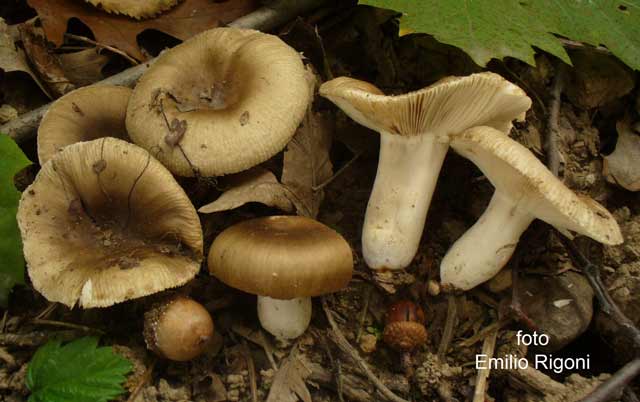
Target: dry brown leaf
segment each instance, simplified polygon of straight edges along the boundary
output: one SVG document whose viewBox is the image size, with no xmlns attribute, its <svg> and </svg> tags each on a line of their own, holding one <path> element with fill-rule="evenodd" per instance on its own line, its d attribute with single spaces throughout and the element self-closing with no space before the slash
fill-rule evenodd
<svg viewBox="0 0 640 402">
<path fill-rule="evenodd" d="M 244 172 L 234 175 L 230 179 L 230 188 L 226 191 L 215 201 L 200 208 L 199 213 L 212 213 L 230 210 L 237 208 L 249 202 L 257 202 L 280 209 L 286 212 L 293 212 L 294 206 L 290 199 L 291 193 L 286 187 L 279 183 L 275 175 L 268 170 L 258 166 Z"/>
<path fill-rule="evenodd" d="M 281 365 L 275 376 L 266 402 L 296 402 L 301 399 L 304 402 L 312 402 L 311 396 L 305 382 L 306 378 L 311 374 L 311 370 L 302 360 L 301 356 L 297 354 L 294 347 L 294 350 L 289 357 L 284 360 Z"/>
<path fill-rule="evenodd" d="M 604 174 L 607 180 L 612 183 L 617 184 L 626 189 L 632 191 L 640 191 L 640 135 L 633 130 L 628 121 L 624 120 L 617 123 L 618 138 L 614 152 L 609 155 L 604 157 Z"/>
<path fill-rule="evenodd" d="M 333 123 L 326 115 L 309 110 L 296 134 L 288 145 L 284 155 L 283 173 L 281 179 L 282 184 L 288 187 L 295 196 L 293 201 L 299 215 L 315 218 L 318 213 L 320 205 L 324 197 L 324 190 L 315 188 L 333 176 L 333 168 L 329 153 L 332 143 Z"/>
<path fill-rule="evenodd" d="M 35 25 L 35 20 L 33 19 L 19 26 L 19 30 L 22 43 L 31 65 L 35 68 L 44 85 L 46 85 L 52 95 L 57 98 L 77 88 L 65 75 L 59 60 L 50 50 L 45 37 L 42 28 Z"/>
<path fill-rule="evenodd" d="M 23 72 L 28 74 L 49 97 L 49 94 L 46 88 L 41 83 L 39 79 L 31 69 L 28 64 L 25 54 L 22 50 L 16 47 L 12 36 L 10 33 L 10 27 L 5 23 L 4 19 L 0 18 L 0 69 L 7 73 L 14 72 Z"/>
<path fill-rule="evenodd" d="M 186 0 L 171 10 L 153 19 L 138 21 L 124 16 L 108 14 L 83 1 L 75 0 L 28 0 L 29 5 L 36 10 L 41 20 L 48 40 L 59 46 L 63 43 L 63 37 L 67 27 L 68 19 L 77 18 L 87 25 L 93 33 L 96 41 L 102 44 L 115 47 L 140 60 L 145 59 L 137 44 L 136 37 L 144 30 L 153 29 L 166 33 L 182 40 L 187 39 L 202 31 L 226 24 L 256 9 L 259 5 L 259 0 L 228 0 L 224 2 L 215 2 L 211 0 Z"/>
<path fill-rule="evenodd" d="M 97 48 L 89 48 L 76 52 L 62 54 L 58 56 L 60 63 L 66 77 L 72 82 L 78 86 L 83 86 L 92 84 L 103 79 L 102 68 L 109 62 L 109 57 L 99 52 Z"/>
</svg>

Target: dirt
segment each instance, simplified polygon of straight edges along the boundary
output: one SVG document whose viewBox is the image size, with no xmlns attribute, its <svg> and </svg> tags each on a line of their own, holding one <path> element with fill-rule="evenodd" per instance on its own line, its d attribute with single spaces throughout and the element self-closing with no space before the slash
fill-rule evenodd
<svg viewBox="0 0 640 402">
<path fill-rule="evenodd" d="M 354 277 L 349 286 L 326 300 L 343 334 L 377 376 L 395 393 L 409 400 L 469 401 L 473 395 L 477 371 L 473 363 L 487 336 L 487 328 L 499 328 L 496 353 L 511 353 L 531 357 L 534 351 L 522 350 L 513 340 L 518 329 L 529 330 L 525 322 L 514 319 L 508 306 L 512 298 L 511 277 L 501 286 L 482 286 L 463 294 L 452 295 L 439 289 L 438 265 L 450 245 L 481 215 L 494 190 L 472 163 L 450 152 L 446 159 L 430 209 L 419 252 L 405 273 L 374 275 L 363 262 L 360 243 L 361 228 L 377 165 L 378 135 L 354 123 L 324 100 L 318 100 L 318 108 L 336 123 L 331 159 L 335 172 L 357 158 L 324 188 L 325 196 L 317 218 L 341 233 L 351 243 L 356 261 Z M 0 401 L 24 401 L 28 394 L 24 382 L 27 364 L 37 347 L 56 334 L 68 338 L 102 332 L 102 343 L 115 346 L 115 350 L 134 364 L 121 401 L 149 402 L 216 401 L 265 401 L 277 374 L 277 367 L 297 348 L 301 360 L 310 371 L 306 382 L 313 401 L 337 401 L 339 388 L 347 400 L 384 400 L 356 362 L 338 347 L 319 300 L 314 301 L 312 323 L 307 333 L 293 343 L 281 344 L 260 332 L 255 309 L 256 298 L 224 286 L 203 269 L 196 279 L 182 289 L 170 291 L 187 294 L 207 307 L 213 315 L 219 338 L 208 352 L 191 362 L 180 363 L 159 359 L 146 350 L 142 336 L 142 314 L 162 294 L 98 310 L 73 310 L 49 303 L 28 285 L 15 290 L 0 327 Z M 586 240 L 579 243 L 595 263 L 603 265 L 604 279 L 612 296 L 625 313 L 640 325 L 640 196 L 608 184 L 602 174 L 602 151 L 616 139 L 610 124 L 631 110 L 635 76 L 623 68 L 614 90 L 604 93 L 601 73 L 594 77 L 568 69 L 568 95 L 562 99 L 559 122 L 562 179 L 573 191 L 593 197 L 613 211 L 627 241 L 622 246 L 604 247 Z M 324 46 L 320 50 L 304 19 L 283 29 L 283 38 L 304 52 L 322 74 L 351 75 L 371 82 L 390 93 L 400 93 L 423 87 L 445 76 L 480 71 L 464 53 L 424 35 L 397 36 L 397 26 L 388 13 L 360 8 L 340 10 L 314 17 Z M 548 331 L 563 334 L 554 346 L 569 355 L 601 350 L 611 351 L 596 369 L 558 375 L 548 371 L 542 373 L 567 392 L 544 396 L 505 370 L 494 371 L 489 378 L 488 391 L 495 401 L 572 401 L 606 379 L 629 355 L 629 344 L 592 303 L 589 289 L 564 297 L 549 296 L 549 303 L 571 298 L 588 317 L 578 322 L 558 318 L 541 322 L 545 312 L 529 312 L 534 324 L 552 326 Z M 525 123 L 518 123 L 511 134 L 544 161 L 546 128 L 556 63 L 547 56 L 539 54 L 535 68 L 513 60 L 490 63 L 490 68 L 526 89 L 535 101 Z M 522 282 L 535 282 L 541 292 L 552 282 L 561 290 L 568 276 L 586 282 L 547 225 L 537 220 L 526 232 L 508 269 L 516 270 Z M 413 369 L 407 374 L 401 357 L 382 341 L 387 306 L 405 298 L 421 305 L 426 312 L 428 341 L 412 354 Z M 253 202 L 230 211 L 201 215 L 207 248 L 222 229 L 246 219 L 281 212 Z M 180 182 L 198 207 L 218 196 L 215 183 L 184 179 Z M 126 238 L 100 229 L 100 243 L 117 249 Z M 280 177 L 283 157 L 282 153 L 266 164 Z M 453 319 L 451 339 L 444 337 L 447 321 Z M 53 324 L 38 324 L 34 317 L 50 320 Z M 81 329 L 63 327 L 65 322 L 80 325 Z M 7 338 L 6 334 L 20 334 L 21 341 Z M 4 102 L 16 97 L 15 89 L 12 96 L 2 96 Z M 591 309 L 595 310 L 596 319 L 590 320 Z M 20 112 L 26 107 L 20 103 L 16 107 Z M 337 372 L 343 383 L 336 383 Z"/>
</svg>

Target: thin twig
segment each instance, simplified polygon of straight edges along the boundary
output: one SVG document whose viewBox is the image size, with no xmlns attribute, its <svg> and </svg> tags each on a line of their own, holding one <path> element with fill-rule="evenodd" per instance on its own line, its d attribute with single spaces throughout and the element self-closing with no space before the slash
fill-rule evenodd
<svg viewBox="0 0 640 402">
<path fill-rule="evenodd" d="M 100 43 L 86 37 L 69 33 L 65 33 L 64 36 L 68 38 L 90 44 L 95 46 L 98 48 L 102 48 L 110 51 L 123 57 L 133 65 L 137 65 L 140 63 L 136 59 L 130 56 L 125 52 L 114 47 Z"/>
<path fill-rule="evenodd" d="M 372 286 L 366 285 L 364 297 L 364 301 L 362 311 L 360 316 L 358 329 L 356 337 L 356 342 L 360 342 L 359 341 L 361 337 L 364 324 L 367 314 L 372 291 Z"/>
<path fill-rule="evenodd" d="M 475 386 L 473 402 L 484 402 L 486 399 L 486 390 L 487 380 L 491 371 L 491 367 L 489 364 L 488 367 L 478 370 Z M 490 361 L 494 354 L 498 331 L 498 327 L 487 335 L 483 343 L 482 354 L 486 357 L 488 363 Z"/>
<path fill-rule="evenodd" d="M 584 43 L 568 39 L 559 37 L 556 38 L 562 43 L 565 48 L 574 49 L 584 49 L 607 55 L 611 55 L 610 50 L 605 47 L 601 46 L 594 46 L 588 45 Z"/>
<path fill-rule="evenodd" d="M 548 167 L 555 176 L 558 176 L 560 165 L 560 157 L 558 143 L 559 124 L 558 125 L 562 91 L 564 87 L 564 67 L 563 62 L 559 61 L 556 64 L 556 75 L 554 81 L 552 95 L 553 97 L 547 127 L 547 140 L 546 142 L 547 160 Z"/>
<path fill-rule="evenodd" d="M 395 402 L 410 402 L 394 394 L 371 370 L 363 358 L 359 356 L 358 352 L 351 346 L 339 328 L 334 319 L 332 311 L 329 308 L 325 297 L 322 297 L 322 303 L 323 309 L 332 329 L 334 335 L 338 346 L 343 352 L 348 354 L 353 359 L 368 378 L 381 393 L 385 397 L 389 400 Z"/>
<path fill-rule="evenodd" d="M 456 319 L 457 321 L 457 310 L 456 297 L 453 295 L 448 295 L 448 301 L 447 316 L 443 332 L 438 349 L 438 353 L 437 354 L 438 358 L 444 361 L 444 358 L 446 354 L 453 337 L 453 335 Z"/>
<path fill-rule="evenodd" d="M 334 359 L 333 355 L 325 336 L 320 337 L 321 343 L 329 359 L 330 364 L 332 368 L 333 377 L 335 380 L 336 386 L 336 390 L 340 402 L 344 402 L 343 389 L 343 380 L 341 363 L 338 359 Z"/>
<path fill-rule="evenodd" d="M 36 319 L 31 320 L 31 323 L 37 325 L 41 325 L 54 326 L 63 328 L 67 328 L 77 330 L 84 332 L 93 333 L 104 334 L 104 331 L 82 325 L 71 323 L 59 321 L 52 320 L 40 319 L 36 318 Z"/>
<path fill-rule="evenodd" d="M 360 151 L 354 155 L 354 157 L 350 160 L 343 166 L 333 175 L 329 178 L 320 184 L 311 188 L 315 192 L 319 191 L 323 189 L 332 182 L 345 171 L 361 156 Z"/>
<path fill-rule="evenodd" d="M 600 385 L 588 396 L 580 402 L 607 402 L 618 398 L 621 392 L 636 376 L 640 374 L 640 358 L 637 358 L 628 363 L 615 373 L 615 374 Z"/>
<path fill-rule="evenodd" d="M 257 392 L 256 371 L 255 364 L 251 352 L 245 339 L 242 339 L 241 343 L 243 351 L 245 355 L 245 358 L 249 375 L 249 378 L 251 394 L 252 402 L 258 402 L 257 396 Z"/>
</svg>

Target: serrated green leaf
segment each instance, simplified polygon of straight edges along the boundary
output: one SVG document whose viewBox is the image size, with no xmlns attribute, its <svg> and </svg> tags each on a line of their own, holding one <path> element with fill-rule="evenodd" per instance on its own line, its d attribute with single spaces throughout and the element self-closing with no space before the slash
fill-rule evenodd
<svg viewBox="0 0 640 402">
<path fill-rule="evenodd" d="M 132 367 L 128 360 L 113 353 L 112 347 L 98 347 L 98 338 L 90 337 L 84 337 L 71 342 L 63 346 L 59 341 L 50 341 L 38 350 L 29 364 L 26 380 L 26 384 L 31 392 L 28 402 L 106 402 L 124 393 L 123 383 Z"/>
<path fill-rule="evenodd" d="M 0 306 L 6 306 L 9 293 L 14 285 L 24 283 L 24 264 L 21 239 L 16 219 L 17 208 L 21 194 L 16 190 L 13 180 L 16 173 L 31 163 L 12 139 L 0 133 Z"/>
<path fill-rule="evenodd" d="M 593 45 L 605 45 L 624 62 L 634 69 L 640 69 L 640 3 L 636 0 L 519 0 L 494 0 L 490 1 L 468 0 L 420 0 L 360 0 L 362 4 L 395 10 L 403 13 L 402 26 L 413 31 L 431 34 L 440 42 L 459 47 L 470 55 L 477 64 L 484 66 L 492 58 L 502 59 L 507 56 L 517 58 L 533 65 L 534 46 L 550 53 L 570 64 L 569 58 L 561 43 L 552 33 Z"/>
</svg>

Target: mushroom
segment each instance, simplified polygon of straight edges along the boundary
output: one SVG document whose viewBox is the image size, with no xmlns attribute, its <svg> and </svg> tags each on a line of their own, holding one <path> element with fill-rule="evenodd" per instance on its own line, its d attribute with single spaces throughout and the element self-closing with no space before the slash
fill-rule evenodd
<svg viewBox="0 0 640 402">
<path fill-rule="evenodd" d="M 133 91 L 127 112 L 126 125 L 133 142 L 149 150 L 174 173 L 181 176 L 218 176 L 243 171 L 268 159 L 283 149 L 293 136 L 311 102 L 316 78 L 305 69 L 299 54 L 277 37 L 252 30 L 233 28 L 217 28 L 202 33 L 163 53 L 142 77 Z"/>
<path fill-rule="evenodd" d="M 37 133 L 38 156 L 40 165 L 44 165 L 57 152 L 64 147 L 77 142 L 88 141 L 103 137 L 113 137 L 128 140 L 125 124 L 125 117 L 127 105 L 131 94 L 131 89 L 119 86 L 103 85 L 83 87 L 68 93 L 55 101 L 47 111 L 42 120 Z"/>
<path fill-rule="evenodd" d="M 411 356 L 411 352 L 415 349 L 425 344 L 427 339 L 427 331 L 425 325 L 425 314 L 423 309 L 411 301 L 407 300 L 402 300 L 392 304 L 387 311 L 386 316 L 386 324 L 383 333 L 383 338 L 386 344 L 395 350 L 401 353 L 401 362 L 406 374 L 409 376 L 413 373 L 413 364 Z"/>
<path fill-rule="evenodd" d="M 352 249 L 342 236 L 328 227 L 312 219 L 298 216 L 272 216 L 245 221 L 226 229 L 213 241 L 208 258 L 209 272 L 228 285 L 246 292 L 258 295 L 258 316 L 263 328 L 280 339 L 293 339 L 304 333 L 310 321 L 312 310 L 310 298 L 339 290 L 345 287 L 351 279 L 353 267 Z"/>
<path fill-rule="evenodd" d="M 159 14 L 172 8 L 178 4 L 181 0 L 147 0 L 143 1 L 129 0 L 84 0 L 92 5 L 112 14 L 122 14 L 137 19 L 151 18 Z"/>
<path fill-rule="evenodd" d="M 156 305 L 145 313 L 144 336 L 147 347 L 159 356 L 176 361 L 188 361 L 198 356 L 204 352 L 213 340 L 214 326 L 213 321 L 208 311 L 199 303 L 189 298 L 182 296 L 177 296 Z"/>
<path fill-rule="evenodd" d="M 418 248 L 435 185 L 448 148 L 448 135 L 479 125 L 489 125 L 505 133 L 510 130 L 512 120 L 524 118 L 525 111 L 530 107 L 531 101 L 519 87 L 492 73 L 480 73 L 465 77 L 453 77 L 447 78 L 421 90 L 398 96 L 386 96 L 376 87 L 368 83 L 345 77 L 338 78 L 323 84 L 320 88 L 320 94 L 333 102 L 355 121 L 373 130 L 380 132 L 380 153 L 376 178 L 366 211 L 362 236 L 363 256 L 368 266 L 374 269 L 402 269 L 410 264 Z"/>
<path fill-rule="evenodd" d="M 616 221 L 605 208 L 590 198 L 577 195 L 556 178 L 527 148 L 491 127 L 476 127 L 451 136 L 451 145 L 455 151 L 475 163 L 496 189 L 486 210 L 474 225 L 457 240 L 447 253 L 441 263 L 440 272 L 443 284 L 465 291 L 492 278 L 506 263 L 513 253 L 521 235 L 534 219 L 540 219 L 553 226 L 566 236 L 571 237 L 569 231 L 576 232 L 608 245 L 616 245 L 623 242 L 621 231 Z"/>
<path fill-rule="evenodd" d="M 33 287 L 49 300 L 72 307 L 77 303 L 84 308 L 109 306 L 126 300 L 144 296 L 182 285 L 194 277 L 200 267 L 203 243 L 201 226 L 195 209 L 184 192 L 167 169 L 142 148 L 115 138 L 103 138 L 97 140 L 69 145 L 55 155 L 42 168 L 31 185 L 22 194 L 17 216 L 24 246 L 24 253 Z"/>
</svg>

